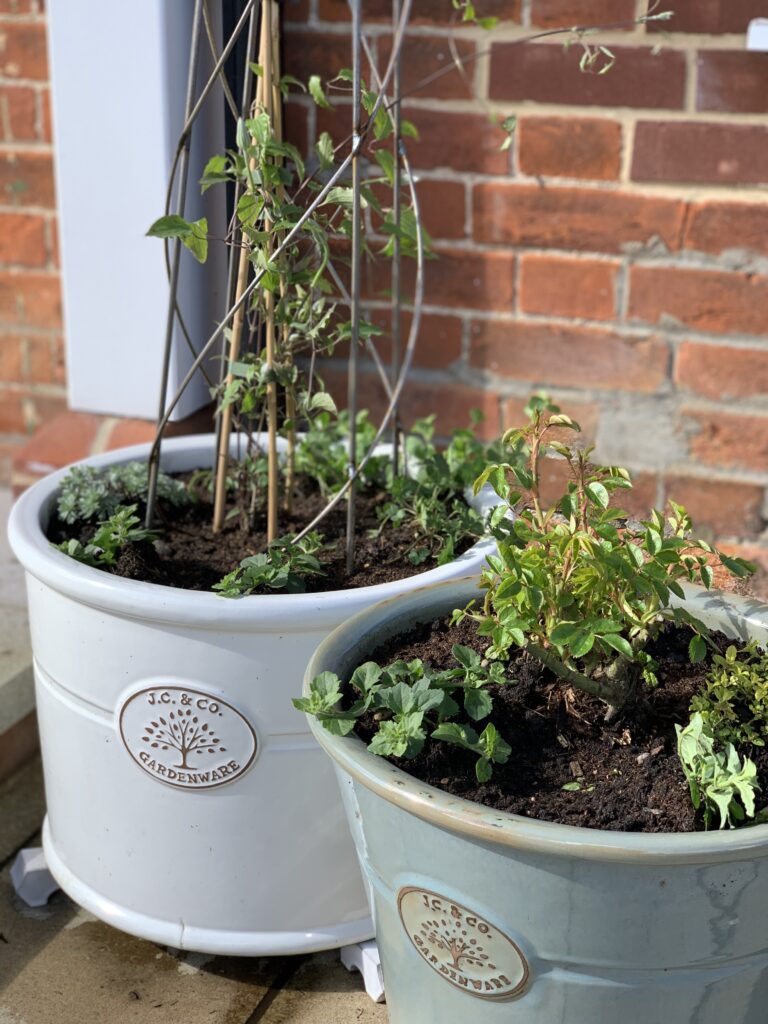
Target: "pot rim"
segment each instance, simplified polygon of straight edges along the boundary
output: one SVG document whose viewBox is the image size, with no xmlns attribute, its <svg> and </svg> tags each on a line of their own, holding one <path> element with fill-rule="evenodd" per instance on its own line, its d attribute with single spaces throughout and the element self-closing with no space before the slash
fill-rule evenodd
<svg viewBox="0 0 768 1024">
<path fill-rule="evenodd" d="M 329 733 L 315 718 L 307 716 L 314 737 L 341 770 L 379 797 L 428 823 L 474 840 L 552 856 L 652 865 L 746 859 L 768 855 L 768 823 L 742 829 L 691 833 L 646 833 L 616 832 L 548 822 L 494 809 L 450 794 L 415 778 L 381 757 L 370 753 L 363 741 L 351 735 L 342 738 Z M 466 593 L 454 600 L 466 603 L 469 586 L 478 584 L 476 575 L 460 578 L 420 587 L 409 594 L 364 610 L 333 631 L 317 648 L 305 672 L 303 691 L 307 697 L 311 680 L 323 670 L 333 671 L 341 656 L 358 663 L 364 660 L 364 650 L 374 627 L 401 616 L 406 602 L 410 607 L 452 589 Z M 687 585 L 686 601 L 711 614 L 736 618 L 743 629 L 752 626 L 768 630 L 768 604 Z"/>
<path fill-rule="evenodd" d="M 100 468 L 147 457 L 152 444 L 146 443 L 121 448 L 84 459 L 53 472 L 27 489 L 15 502 L 9 519 L 8 534 L 13 553 L 32 577 L 62 594 L 84 604 L 132 618 L 150 619 L 167 624 L 192 625 L 202 629 L 244 631 L 269 631 L 278 626 L 283 631 L 302 631 L 305 615 L 311 613 L 313 624 L 335 625 L 341 617 L 355 615 L 361 607 L 406 593 L 424 582 L 436 583 L 477 569 L 494 547 L 493 539 L 480 540 L 452 562 L 404 579 L 350 590 L 302 594 L 251 595 L 231 600 L 211 592 L 186 590 L 165 585 L 121 578 L 78 562 L 53 547 L 43 533 L 42 522 L 52 505 L 62 480 L 74 465 Z M 168 439 L 163 443 L 161 464 L 167 469 L 193 468 L 188 463 L 198 457 L 204 466 L 212 457 L 214 434 L 198 434 Z"/>
</svg>

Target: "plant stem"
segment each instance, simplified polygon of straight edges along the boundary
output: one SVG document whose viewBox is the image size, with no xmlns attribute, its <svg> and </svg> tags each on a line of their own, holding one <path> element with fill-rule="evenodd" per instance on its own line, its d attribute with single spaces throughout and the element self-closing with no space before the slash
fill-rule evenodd
<svg viewBox="0 0 768 1024">
<path fill-rule="evenodd" d="M 601 680 L 591 678 L 574 669 L 570 669 L 551 651 L 536 644 L 529 643 L 525 649 L 538 659 L 551 671 L 561 679 L 578 689 L 606 701 L 609 705 L 620 706 L 626 702 L 626 696 L 621 686 L 613 686 Z"/>
</svg>

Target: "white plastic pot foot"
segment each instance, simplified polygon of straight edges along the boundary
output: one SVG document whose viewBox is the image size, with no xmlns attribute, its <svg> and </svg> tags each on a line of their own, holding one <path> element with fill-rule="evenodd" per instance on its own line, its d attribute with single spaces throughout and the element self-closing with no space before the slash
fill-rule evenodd
<svg viewBox="0 0 768 1024">
<path fill-rule="evenodd" d="M 375 940 L 367 941 L 342 947 L 340 951 L 341 962 L 348 971 L 358 970 L 362 976 L 366 992 L 374 1002 L 381 1003 L 385 1001 L 385 992 L 378 948 Z"/>
<path fill-rule="evenodd" d="M 18 896 L 30 907 L 40 907 L 45 905 L 52 894 L 60 888 L 48 869 L 43 848 L 29 848 L 20 851 L 14 862 L 10 873 L 11 881 Z"/>
</svg>

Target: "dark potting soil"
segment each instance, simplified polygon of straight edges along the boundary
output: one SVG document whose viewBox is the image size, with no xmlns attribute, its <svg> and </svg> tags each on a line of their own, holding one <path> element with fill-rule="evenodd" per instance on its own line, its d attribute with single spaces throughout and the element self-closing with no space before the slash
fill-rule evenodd
<svg viewBox="0 0 768 1024">
<path fill-rule="evenodd" d="M 646 705 L 606 724 L 604 702 L 565 687 L 533 657 L 521 652 L 509 663 L 508 684 L 489 688 L 495 703 L 490 719 L 513 750 L 506 765 L 494 765 L 492 780 L 480 785 L 475 777 L 475 756 L 451 744 L 429 740 L 416 759 L 389 759 L 407 773 L 450 794 L 496 809 L 546 821 L 605 830 L 654 833 L 691 832 L 703 828 L 703 821 L 695 814 L 676 750 L 675 723 L 688 723 L 690 698 L 701 685 L 708 665 L 691 666 L 688 655 L 689 631 L 672 626 L 648 649 L 659 664 L 660 686 L 649 691 Z M 471 621 L 451 627 L 445 620 L 419 626 L 372 653 L 371 659 L 383 665 L 398 659 L 418 658 L 440 669 L 454 664 L 450 650 L 457 642 L 483 653 L 488 640 L 477 636 Z M 748 752 L 756 764 L 763 794 L 768 790 L 768 752 L 760 748 Z M 357 734 L 368 743 L 372 735 L 372 722 L 362 719 Z M 718 633 L 715 641 L 722 650 L 731 642 Z M 563 790 L 564 785 L 579 782 L 579 790 Z M 487 722 L 472 723 L 481 732 Z"/>
<path fill-rule="evenodd" d="M 218 534 L 211 530 L 212 506 L 206 493 L 190 506 L 178 508 L 158 503 L 158 539 L 131 544 L 123 550 L 111 572 L 121 577 L 190 590 L 208 591 L 245 558 L 263 551 L 267 548 L 266 517 L 263 513 L 257 516 L 254 530 L 243 528 L 238 517 L 230 518 Z M 356 508 L 357 538 L 354 572 L 347 574 L 345 542 L 346 504 L 343 500 L 331 511 L 316 529 L 324 535 L 327 546 L 315 555 L 325 568 L 325 575 L 307 578 L 307 591 L 314 592 L 345 590 L 394 581 L 416 575 L 435 566 L 434 558 L 416 566 L 408 559 L 408 552 L 421 544 L 411 528 L 387 526 L 376 536 L 369 535 L 380 527 L 375 510 L 389 499 L 384 492 L 363 492 L 358 495 Z M 291 514 L 280 509 L 279 534 L 297 533 L 313 520 L 328 502 L 305 480 L 299 480 Z M 57 544 L 73 536 L 73 529 L 54 516 L 47 533 L 48 539 Z M 75 536 L 84 544 L 92 537 L 96 527 L 84 524 Z M 469 539 L 456 552 L 461 553 L 474 543 Z"/>
</svg>

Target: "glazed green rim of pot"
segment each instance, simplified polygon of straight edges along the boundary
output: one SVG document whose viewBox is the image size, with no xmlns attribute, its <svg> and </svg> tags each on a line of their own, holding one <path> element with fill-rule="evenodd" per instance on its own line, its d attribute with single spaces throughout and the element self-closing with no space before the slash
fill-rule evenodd
<svg viewBox="0 0 768 1024">
<path fill-rule="evenodd" d="M 472 840 L 511 847 L 525 852 L 652 865 L 682 861 L 708 863 L 724 859 L 743 860 L 768 855 L 768 824 L 733 830 L 690 833 L 644 833 L 614 832 L 547 822 L 497 810 L 448 794 L 417 779 L 369 751 L 360 738 L 332 736 L 315 718 L 307 715 L 313 735 L 340 769 L 376 795 L 429 823 Z M 468 601 L 476 593 L 477 577 L 468 577 L 419 588 L 406 596 L 393 598 L 359 613 L 331 633 L 317 648 L 305 672 L 304 695 L 308 695 L 310 681 L 322 671 L 334 671 L 342 677 L 366 659 L 365 651 L 408 625 L 431 620 Z M 686 604 L 719 629 L 726 625 L 745 639 L 758 633 L 768 638 L 768 604 L 686 586 Z"/>
</svg>

